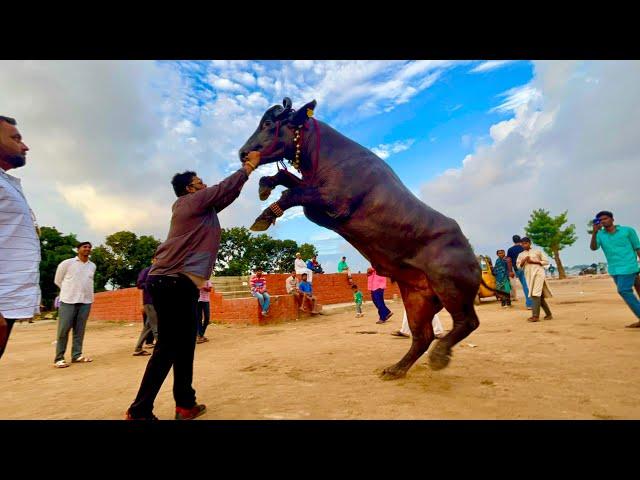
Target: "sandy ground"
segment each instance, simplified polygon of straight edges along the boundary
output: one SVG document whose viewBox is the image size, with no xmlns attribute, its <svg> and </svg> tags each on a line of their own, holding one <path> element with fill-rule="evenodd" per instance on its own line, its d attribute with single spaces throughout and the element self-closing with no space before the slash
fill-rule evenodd
<svg viewBox="0 0 640 480">
<path fill-rule="evenodd" d="M 401 380 L 383 381 L 377 376 L 381 369 L 400 360 L 411 341 L 389 335 L 402 321 L 402 304 L 388 303 L 394 314 L 388 325 L 376 325 L 375 308 L 370 304 L 365 307 L 366 316 L 356 319 L 351 308 L 305 321 L 259 327 L 211 325 L 206 333 L 211 341 L 197 346 L 193 383 L 199 400 L 208 405 L 207 419 L 640 419 L 640 354 L 640 329 L 624 329 L 635 318 L 616 292 L 610 277 L 580 278 L 550 282 L 555 296 L 549 301 L 555 319 L 537 323 L 526 322 L 529 313 L 520 300 L 512 309 L 503 309 L 494 301 L 485 300 L 478 308 L 481 327 L 455 348 L 451 364 L 437 373 L 428 368 L 426 353 Z M 15 325 L 7 351 L 0 362 L 0 419 L 120 419 L 136 394 L 148 358 L 131 355 L 141 324 L 89 323 L 85 339 L 85 352 L 95 359 L 92 364 L 75 364 L 66 369 L 53 368 L 55 322 L 44 321 Z M 173 419 L 172 377 L 170 373 L 156 401 L 155 412 L 161 419 Z M 451 328 L 451 317 L 445 312 L 440 314 L 446 329 Z"/>
</svg>

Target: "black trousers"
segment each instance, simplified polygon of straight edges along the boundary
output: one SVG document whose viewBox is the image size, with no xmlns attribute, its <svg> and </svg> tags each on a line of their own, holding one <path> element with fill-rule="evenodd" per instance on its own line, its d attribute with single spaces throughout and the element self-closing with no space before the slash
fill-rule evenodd
<svg viewBox="0 0 640 480">
<path fill-rule="evenodd" d="M 4 347 L 0 347 L 0 358 L 1 358 L 6 348 L 6 344 L 8 344 L 9 339 L 13 326 L 15 322 L 15 319 L 4 318 L 7 324 L 7 341 Z"/>
<path fill-rule="evenodd" d="M 146 368 L 136 399 L 129 409 L 132 417 L 148 417 L 152 412 L 155 399 L 169 371 L 173 367 L 174 378 L 173 393 L 177 407 L 192 408 L 196 403 L 195 391 L 192 387 L 193 367 L 197 322 L 197 306 L 199 295 L 199 290 L 188 277 L 181 275 L 177 277 L 150 275 L 147 280 L 158 319 L 158 338 L 156 346 Z"/>
</svg>

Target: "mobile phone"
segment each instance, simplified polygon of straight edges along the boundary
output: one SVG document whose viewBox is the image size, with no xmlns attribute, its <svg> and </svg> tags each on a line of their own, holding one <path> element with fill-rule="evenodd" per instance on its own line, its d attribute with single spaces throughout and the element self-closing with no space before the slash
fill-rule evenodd
<svg viewBox="0 0 640 480">
<path fill-rule="evenodd" d="M 593 225 L 598 225 L 600 224 L 600 220 L 599 218 L 595 218 L 593 221 Z"/>
</svg>

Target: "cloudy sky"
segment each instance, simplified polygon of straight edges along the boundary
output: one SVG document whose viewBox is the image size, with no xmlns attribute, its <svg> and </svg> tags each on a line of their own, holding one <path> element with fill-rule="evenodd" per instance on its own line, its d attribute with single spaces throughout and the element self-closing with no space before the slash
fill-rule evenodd
<svg viewBox="0 0 640 480">
<path fill-rule="evenodd" d="M 124 229 L 165 239 L 174 197 L 169 181 L 174 173 L 192 168 L 211 185 L 239 167 L 237 151 L 253 131 L 265 109 L 289 95 L 296 107 L 316 98 L 316 116 L 382 157 L 422 201 L 457 220 L 477 251 L 495 256 L 495 249 L 509 246 L 512 233 L 522 233 L 532 209 L 545 208 L 556 214 L 567 210 L 580 235 L 577 244 L 563 251 L 564 264 L 591 263 L 605 257 L 589 250 L 585 224 L 600 209 L 612 210 L 618 222 L 640 228 L 638 181 L 640 140 L 640 61 L 313 61 L 0 61 L 0 115 L 14 116 L 30 150 L 27 167 L 10 172 L 20 177 L 39 223 L 100 244 L 109 233 Z M 368 264 L 345 240 L 305 219 L 300 208 L 294 208 L 266 233 L 317 245 L 325 269 L 332 272 L 343 253 L 354 270 L 364 270 Z M 238 200 L 221 215 L 222 226 L 248 226 L 269 202 L 260 202 L 256 194 L 259 175 L 253 175 Z M 260 174 L 271 173 L 272 167 L 261 167 Z"/>
</svg>

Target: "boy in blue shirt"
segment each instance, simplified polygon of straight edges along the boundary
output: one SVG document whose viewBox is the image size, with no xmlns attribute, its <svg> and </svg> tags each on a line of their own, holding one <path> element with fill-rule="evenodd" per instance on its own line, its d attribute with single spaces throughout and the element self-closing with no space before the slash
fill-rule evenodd
<svg viewBox="0 0 640 480">
<path fill-rule="evenodd" d="M 302 295 L 302 311 L 313 313 L 317 313 L 316 310 L 316 298 L 312 294 L 312 285 L 307 280 L 307 273 L 302 274 L 300 283 L 298 285 L 298 289 Z M 306 304 L 311 308 L 304 308 Z"/>
</svg>

